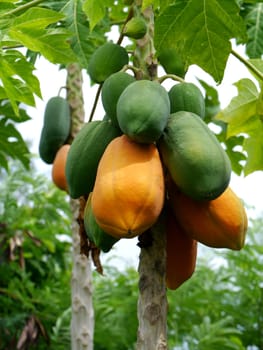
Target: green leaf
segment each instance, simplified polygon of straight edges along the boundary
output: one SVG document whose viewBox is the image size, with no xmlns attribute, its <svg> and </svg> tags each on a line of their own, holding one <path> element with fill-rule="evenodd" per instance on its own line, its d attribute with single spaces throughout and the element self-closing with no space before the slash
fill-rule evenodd
<svg viewBox="0 0 263 350">
<path fill-rule="evenodd" d="M 13 3 L 17 2 L 17 0 L 0 0 L 0 2 L 4 4 Z M 2 7 L 2 4 L 1 5 Z"/>
<path fill-rule="evenodd" d="M 0 27 L 1 31 L 0 34 L 1 42 L 1 46 L 3 46 L 2 42 L 2 38 L 3 38 L 5 32 L 4 29 L 7 29 L 12 23 L 12 17 L 10 17 L 8 13 L 9 11 L 14 9 L 15 7 L 13 4 L 5 2 L 3 2 L 2 4 L 1 2 L 0 15 Z"/>
<path fill-rule="evenodd" d="M 263 3 L 261 2 L 250 6 L 249 10 L 245 17 L 245 21 L 247 26 L 247 30 L 248 40 L 246 47 L 246 51 L 247 55 L 251 58 L 261 58 L 261 57 L 263 53 Z"/>
<path fill-rule="evenodd" d="M 230 103 L 225 109 L 218 113 L 215 119 L 224 121 L 228 124 L 227 129 L 227 138 L 241 133 L 245 132 L 246 124 L 250 118 L 254 116 L 257 112 L 257 107 L 259 95 L 257 88 L 253 82 L 249 79 L 242 79 L 234 84 L 238 90 L 238 95 L 233 98 Z"/>
<path fill-rule="evenodd" d="M 44 29 L 49 25 L 55 23 L 56 23 L 64 18 L 63 14 L 48 9 L 37 7 L 32 7 L 25 12 L 21 15 L 15 18 L 13 22 L 13 28 L 17 28 L 17 30 L 25 28 L 30 29 Z"/>
<path fill-rule="evenodd" d="M 69 31 L 62 28 L 52 28 L 48 26 L 62 20 L 64 15 L 55 11 L 41 8 L 31 8 L 14 20 L 12 25 L 9 30 L 9 35 L 16 40 L 29 49 L 33 51 L 39 52 L 48 59 L 51 63 L 68 63 L 76 61 L 77 59 L 70 47 L 69 40 L 71 34 Z"/>
<path fill-rule="evenodd" d="M 237 145 L 238 147 L 239 145 L 238 149 L 240 149 L 244 142 L 244 136 L 234 136 L 225 140 L 226 152 L 231 162 L 232 171 L 234 171 L 237 175 L 241 175 L 244 165 L 243 166 L 244 160 L 245 162 L 247 158 L 244 153 L 235 149 Z"/>
<path fill-rule="evenodd" d="M 33 106 L 35 105 L 34 94 L 35 94 L 41 97 L 40 85 L 38 80 L 32 73 L 34 66 L 30 64 L 20 52 L 16 50 L 8 50 L 5 52 L 0 52 L 0 79 L 2 82 L 3 89 L 0 93 L 1 98 L 8 98 L 10 101 L 14 111 L 17 116 L 19 114 L 19 110 L 16 102 L 22 102 L 28 105 Z"/>
<path fill-rule="evenodd" d="M 13 124 L 9 122 L 8 123 L 5 117 L 4 119 L 0 119 L 0 166 L 4 167 L 7 171 L 8 167 L 8 162 L 10 157 L 14 159 L 19 159 L 23 164 L 27 168 L 29 168 L 29 162 L 30 164 L 29 156 L 29 152 L 28 148 L 21 135 L 17 130 Z"/>
<path fill-rule="evenodd" d="M 262 139 L 263 131 L 263 124 L 262 120 L 259 116 L 255 116 L 250 119 L 249 123 L 247 123 L 247 129 L 245 130 L 249 135 L 249 137 L 245 139 L 243 146 L 244 149 L 247 153 L 247 161 L 244 168 L 244 172 L 245 176 L 246 176 L 255 171 L 259 170 L 263 170 L 263 137 Z"/>
<path fill-rule="evenodd" d="M 219 82 L 222 80 L 227 60 L 231 50 L 230 39 L 236 37 L 242 38 L 245 41 L 246 35 L 244 21 L 239 15 L 239 7 L 235 0 L 212 0 L 208 1 L 202 0 L 191 0 L 187 1 L 181 0 L 176 0 L 173 5 L 166 8 L 157 18 L 155 24 L 155 35 L 154 40 L 157 51 L 160 51 L 162 47 L 179 47 L 180 51 L 188 61 L 188 65 L 192 64 L 196 64 L 214 77 L 215 81 Z"/>
<path fill-rule="evenodd" d="M 23 54 L 16 50 L 9 50 L 5 53 L 4 57 L 9 63 L 9 71 L 12 76 L 18 76 L 28 87 L 31 92 L 36 94 L 37 96 L 41 98 L 41 93 L 39 79 L 38 81 L 37 77 L 32 74 L 33 70 L 35 70 L 35 67 L 27 61 Z"/>
<path fill-rule="evenodd" d="M 163 1 L 157 0 L 143 0 L 142 3 L 142 11 L 144 11 L 147 7 L 152 6 L 154 9 L 161 5 L 162 5 L 163 8 L 166 2 L 166 7 L 169 0 L 164 1 L 164 0 Z"/>
<path fill-rule="evenodd" d="M 262 79 L 263 75 L 263 60 L 259 59 L 249 59 L 248 62 L 252 64 L 257 70 L 260 74 L 261 72 L 261 77 L 250 69 L 249 70 L 252 75 L 258 80 L 260 84 L 262 84 L 263 78 Z"/>
<path fill-rule="evenodd" d="M 212 86 L 211 86 L 204 81 L 205 80 L 198 79 L 199 82 L 204 89 L 205 91 L 205 123 L 209 123 L 212 119 L 220 110 L 220 103 L 217 90 Z"/>
<path fill-rule="evenodd" d="M 83 10 L 86 14 L 89 20 L 90 26 L 90 30 L 92 31 L 97 24 L 102 20 L 105 15 L 106 11 L 105 10 L 105 1 L 103 0 L 85 0 L 83 4 Z"/>
<path fill-rule="evenodd" d="M 82 1 L 78 0 L 70 0 L 62 10 L 65 17 L 65 24 L 67 28 L 71 31 L 71 47 L 78 59 L 83 68 L 87 68 L 89 59 L 94 50 L 105 42 L 104 32 L 111 29 L 107 26 L 97 26 L 91 33 L 89 27 L 89 23 L 84 12 L 82 8 Z"/>
</svg>

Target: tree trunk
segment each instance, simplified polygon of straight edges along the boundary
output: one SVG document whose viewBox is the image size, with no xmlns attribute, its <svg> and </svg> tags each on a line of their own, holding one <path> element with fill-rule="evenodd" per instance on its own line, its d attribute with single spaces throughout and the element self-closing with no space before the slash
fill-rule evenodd
<svg viewBox="0 0 263 350">
<path fill-rule="evenodd" d="M 73 218 L 72 223 L 72 227 L 73 249 L 72 253 L 73 257 L 71 288 L 72 317 L 71 322 L 71 350 L 93 350 L 94 310 L 93 312 L 92 295 L 92 276 L 91 261 L 90 257 L 82 253 L 81 248 L 80 230 L 81 228 L 80 218 L 83 207 L 83 202 L 80 200 L 71 200 L 71 206 Z M 71 131 L 71 138 L 73 139 L 83 125 L 85 115 L 82 91 L 82 74 L 81 69 L 78 64 L 70 64 L 67 69 L 67 99 L 70 105 L 72 126 Z"/>
<path fill-rule="evenodd" d="M 139 273 L 139 294 L 137 314 L 139 323 L 137 343 L 137 350 L 167 350 L 167 310 L 166 287 L 165 273 L 166 269 L 166 238 L 164 228 L 163 216 L 160 216 L 159 220 L 150 231 L 143 234 L 140 240 L 141 251 L 138 271 Z M 140 79 L 152 79 L 156 78 L 157 72 L 157 65 L 155 61 L 155 51 L 153 42 L 154 20 L 153 10 L 150 6 L 143 13 L 148 26 L 147 36 L 137 41 L 137 46 L 135 52 L 134 63 L 142 72 L 136 77 Z"/>
<path fill-rule="evenodd" d="M 162 217 L 157 223 L 149 232 L 145 233 L 146 241 L 142 243 L 139 266 L 139 292 L 138 307 L 137 311 L 139 323 L 137 343 L 137 350 L 167 350 L 167 310 L 166 287 L 165 279 L 166 261 L 166 241 L 163 226 L 164 226 Z"/>
</svg>

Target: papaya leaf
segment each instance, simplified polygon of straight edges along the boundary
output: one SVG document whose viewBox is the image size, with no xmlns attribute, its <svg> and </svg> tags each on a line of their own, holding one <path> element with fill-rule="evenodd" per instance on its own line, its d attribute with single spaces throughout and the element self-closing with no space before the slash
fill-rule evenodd
<svg viewBox="0 0 263 350">
<path fill-rule="evenodd" d="M 152 6 L 153 6 L 154 9 L 161 5 L 162 7 L 162 9 L 165 5 L 167 6 L 166 2 L 167 3 L 172 2 L 168 0 L 164 1 L 164 0 L 163 1 L 157 0 L 143 0 L 142 3 L 142 11 L 144 11 L 147 7 Z"/>
<path fill-rule="evenodd" d="M 85 0 L 83 4 L 83 10 L 86 14 L 89 20 L 90 26 L 90 30 L 92 31 L 97 24 L 102 20 L 105 15 L 106 11 L 105 6 L 105 1 L 103 0 Z"/>
<path fill-rule="evenodd" d="M 244 143 L 244 148 L 246 151 L 248 155 L 248 159 L 246 164 L 244 168 L 244 175 L 246 176 L 254 172 L 259 170 L 263 170 L 263 145 L 262 138 L 263 137 L 259 136 L 258 137 L 248 138 Z M 263 130 L 261 130 L 262 134 Z"/>
<path fill-rule="evenodd" d="M 211 87 L 208 83 L 201 79 L 197 79 L 205 91 L 205 122 L 207 123 L 211 122 L 212 118 L 220 111 L 220 103 L 217 90 L 212 86 Z"/>
<path fill-rule="evenodd" d="M 59 12 L 61 12 L 61 9 L 65 6 L 68 1 L 69 0 L 47 0 L 42 2 L 41 1 L 41 6 L 49 9 L 52 10 Z"/>
<path fill-rule="evenodd" d="M 30 120 L 31 118 L 27 113 L 25 109 L 21 108 L 19 108 L 19 116 L 16 116 L 13 111 L 12 107 L 9 100 L 3 99 L 0 102 L 0 115 L 6 117 L 4 118 L 9 119 L 16 123 L 21 123 Z"/>
<path fill-rule="evenodd" d="M 262 139 L 263 131 L 263 124 L 262 119 L 257 115 L 250 119 L 246 126 L 245 132 L 250 136 L 244 140 L 243 148 L 247 154 L 247 161 L 244 168 L 244 172 L 245 176 L 246 176 L 255 171 L 259 170 L 263 170 L 263 137 Z"/>
<path fill-rule="evenodd" d="M 257 114 L 257 108 L 259 93 L 255 84 L 249 79 L 245 78 L 240 80 L 234 84 L 238 90 L 238 95 L 233 98 L 230 103 L 225 109 L 221 111 L 215 116 L 215 120 L 222 120 L 228 124 L 227 129 L 227 138 L 241 133 L 245 132 L 246 124 L 250 118 Z"/>
<path fill-rule="evenodd" d="M 7 118 L 2 118 L 0 121 L 0 166 L 8 170 L 8 164 L 9 158 L 19 159 L 22 163 L 28 170 L 30 162 L 29 156 L 29 152 L 28 148 L 21 135 L 12 123 L 8 122 Z"/>
<path fill-rule="evenodd" d="M 248 62 L 254 66 L 262 75 L 263 77 L 263 61 L 260 59 L 249 59 Z M 261 85 L 263 80 L 263 79 L 256 74 L 250 69 L 249 68 L 250 73 L 258 80 Z"/>
<path fill-rule="evenodd" d="M 36 76 L 32 74 L 33 70 L 35 69 L 33 65 L 29 63 L 28 62 L 25 57 L 20 51 L 14 50 L 9 50 L 3 55 L 7 62 L 8 60 L 8 65 L 9 71 L 12 75 L 13 76 L 18 76 L 27 85 L 31 92 L 36 94 L 37 96 L 41 98 L 41 94 L 40 85 L 39 81 Z"/>
<path fill-rule="evenodd" d="M 217 135 L 216 136 L 220 142 L 224 144 L 225 148 L 225 150 L 231 162 L 232 171 L 236 173 L 237 175 L 241 175 L 244 166 L 244 162 L 245 162 L 247 158 L 244 152 L 243 153 L 243 148 L 244 136 L 242 135 L 236 136 L 232 136 L 226 139 L 227 124 L 221 121 L 217 121 L 213 124 L 215 124 L 221 128 L 220 132 L 215 134 Z"/>
<path fill-rule="evenodd" d="M 191 0 L 187 1 L 181 0 L 175 0 L 173 5 L 169 6 L 156 18 L 155 27 L 156 28 L 154 40 L 156 49 L 158 51 L 165 47 L 179 47 L 180 51 L 188 61 L 188 65 L 193 64 L 197 64 L 214 78 L 218 83 L 222 80 L 227 60 L 231 50 L 230 38 L 237 37 L 244 41 L 246 40 L 246 30 L 244 22 L 242 18 L 239 14 L 240 9 L 235 0 L 212 0 L 208 1 L 202 0 Z"/>
<path fill-rule="evenodd" d="M 34 68 L 32 64 L 28 62 L 25 58 L 19 51 L 15 50 L 7 50 L 4 52 L 0 53 L 0 79 L 2 83 L 2 88 L 0 92 L 1 98 L 8 98 L 10 101 L 14 111 L 16 115 L 19 115 L 19 110 L 17 104 L 18 101 L 33 106 L 35 105 L 34 94 L 35 94 L 41 97 L 40 85 L 38 80 L 32 73 Z"/>
<path fill-rule="evenodd" d="M 246 155 L 242 152 L 236 149 L 235 150 L 236 146 L 242 146 L 244 142 L 244 136 L 233 136 L 226 140 L 225 143 L 226 148 L 226 152 L 231 162 L 232 171 L 236 173 L 237 175 L 241 175 L 244 166 L 243 164 L 246 160 L 247 159 Z"/>
<path fill-rule="evenodd" d="M 21 15 L 15 18 L 8 32 L 10 37 L 18 41 L 29 49 L 33 51 L 39 52 L 51 62 L 54 63 L 68 63 L 77 60 L 72 50 L 71 50 L 69 42 L 70 32 L 62 28 L 52 28 L 47 26 L 59 22 L 64 18 L 63 14 L 51 10 L 35 7 L 28 10 Z"/>
<path fill-rule="evenodd" d="M 60 13 L 48 9 L 37 7 L 34 7 L 30 8 L 25 12 L 19 16 L 16 17 L 13 22 L 13 27 L 18 29 L 16 30 L 23 29 L 27 29 L 31 28 L 41 30 L 39 29 L 44 29 L 49 25 L 55 23 L 63 19 L 64 16 Z"/>
<path fill-rule="evenodd" d="M 16 0 L 2 0 L 4 1 L 0 1 L 5 4 L 14 3 L 18 1 Z M 2 6 L 2 5 L 1 4 L 1 6 Z"/>
<path fill-rule="evenodd" d="M 11 10 L 15 8 L 15 5 L 11 3 L 15 2 L 13 1 L 1 1 L 1 5 L 0 14 L 5 12 L 9 10 Z"/>
<path fill-rule="evenodd" d="M 7 95 L 5 90 L 1 85 L 0 88 L 0 100 L 2 100 L 7 99 Z"/>
<path fill-rule="evenodd" d="M 110 29 L 109 27 L 101 26 L 96 27 L 91 33 L 89 26 L 89 23 L 85 14 L 82 8 L 82 1 L 78 0 L 70 0 L 61 10 L 65 17 L 65 23 L 67 27 L 72 32 L 71 39 L 71 47 L 78 59 L 83 68 L 87 68 L 89 59 L 94 50 L 105 42 L 104 32 Z"/>
<path fill-rule="evenodd" d="M 245 21 L 247 28 L 248 41 L 246 47 L 246 51 L 247 55 L 251 58 L 261 58 L 263 51 L 263 5 L 262 1 L 250 6 L 248 12 L 245 17 Z"/>
</svg>

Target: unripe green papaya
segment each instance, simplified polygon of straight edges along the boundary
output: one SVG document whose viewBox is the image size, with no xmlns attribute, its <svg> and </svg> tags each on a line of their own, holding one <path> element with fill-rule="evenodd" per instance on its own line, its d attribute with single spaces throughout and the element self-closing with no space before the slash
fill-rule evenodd
<svg viewBox="0 0 263 350">
<path fill-rule="evenodd" d="M 66 178 L 68 186 L 69 194 L 72 198 L 78 198 L 83 195 L 87 195 L 92 191 L 95 181 L 98 164 L 103 153 L 110 141 L 120 135 L 120 130 L 114 127 L 110 121 L 92 121 L 84 125 L 71 144 L 66 163 Z"/>
<path fill-rule="evenodd" d="M 170 99 L 171 109 L 171 114 L 179 111 L 188 111 L 196 114 L 203 119 L 205 118 L 205 101 L 203 96 L 199 88 L 193 83 L 184 82 L 175 85 L 169 90 L 168 94 Z"/>
<path fill-rule="evenodd" d="M 139 39 L 143 37 L 146 34 L 147 30 L 147 26 L 145 20 L 141 17 L 133 17 L 127 22 L 124 28 L 123 33 L 126 36 L 135 39 Z"/>
<path fill-rule="evenodd" d="M 101 250 L 106 253 L 110 251 L 114 244 L 119 241 L 119 239 L 107 234 L 105 231 L 103 231 L 97 223 L 94 216 L 92 209 L 91 202 L 92 193 L 90 193 L 84 209 L 84 224 L 85 230 L 90 241 L 94 243 Z"/>
<path fill-rule="evenodd" d="M 162 87 L 159 83 L 148 80 L 138 80 L 127 86 L 120 96 L 117 105 L 117 120 L 122 131 L 134 141 L 142 143 L 151 143 L 157 141 L 160 137 L 167 123 L 170 112 L 170 103 L 168 94 L 164 87 Z"/>
<path fill-rule="evenodd" d="M 117 114 L 116 107 L 117 109 L 117 103 L 120 96 L 124 89 L 133 82 L 135 81 L 135 78 L 127 73 L 123 72 L 116 72 L 111 75 L 107 78 L 103 84 L 101 92 L 101 97 L 103 106 L 106 113 L 111 120 L 114 125 L 119 127 L 116 114 Z"/>
<path fill-rule="evenodd" d="M 129 59 L 127 51 L 122 46 L 109 42 L 108 42 L 96 49 L 90 58 L 88 68 L 88 72 L 92 80 L 97 83 L 101 83 L 107 79 L 110 75 L 122 69 L 125 64 L 128 64 Z"/>
<path fill-rule="evenodd" d="M 190 112 L 181 111 L 173 114 L 171 114 L 166 127 L 158 145 L 163 162 L 173 180 L 180 190 L 191 198 L 198 200 L 211 200 L 217 198 L 227 187 L 230 181 L 231 173 L 231 166 L 229 158 L 216 137 L 203 120 L 195 114 Z"/>
<path fill-rule="evenodd" d="M 175 48 L 167 47 L 166 48 L 162 48 L 162 49 L 158 54 L 158 58 L 159 62 L 162 66 L 167 74 L 173 74 L 178 76 L 184 78 L 187 71 L 186 67 L 185 69 L 185 64 Z"/>
<path fill-rule="evenodd" d="M 39 148 L 39 153 L 40 157 L 44 162 L 48 164 L 52 164 L 55 158 L 57 152 L 62 145 L 66 143 L 68 136 L 69 138 L 71 124 L 70 109 L 67 100 L 59 96 L 55 96 L 57 97 L 53 97 L 47 102 L 44 114 L 44 121 L 43 126 L 40 137 Z"/>
</svg>

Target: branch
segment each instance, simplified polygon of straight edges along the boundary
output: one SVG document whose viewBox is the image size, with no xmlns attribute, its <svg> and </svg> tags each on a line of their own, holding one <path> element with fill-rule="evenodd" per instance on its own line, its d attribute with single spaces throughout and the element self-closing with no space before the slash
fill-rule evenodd
<svg viewBox="0 0 263 350">
<path fill-rule="evenodd" d="M 232 49 L 231 52 L 232 55 L 234 56 L 241 62 L 250 70 L 261 80 L 263 80 L 263 74 L 250 62 L 237 53 L 236 51 Z"/>
</svg>

